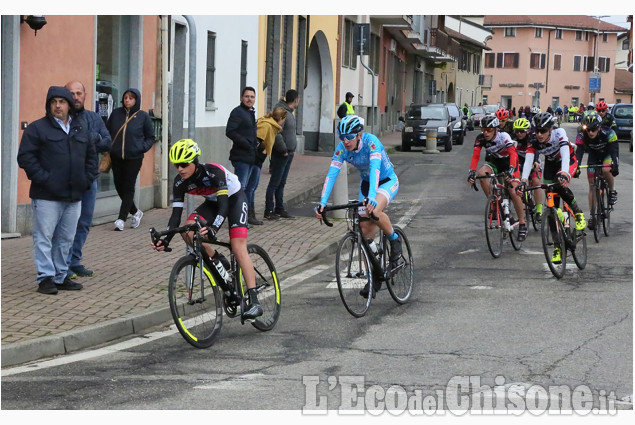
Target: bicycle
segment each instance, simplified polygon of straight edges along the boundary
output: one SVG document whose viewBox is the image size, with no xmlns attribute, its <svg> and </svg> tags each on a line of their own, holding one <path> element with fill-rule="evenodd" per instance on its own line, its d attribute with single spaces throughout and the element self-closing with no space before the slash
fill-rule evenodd
<svg viewBox="0 0 635 425">
<path fill-rule="evenodd" d="M 409 242 L 403 230 L 397 226 L 392 226 L 402 242 L 402 255 L 396 268 L 391 269 L 389 264 L 390 252 L 390 243 L 380 228 L 378 245 L 374 240 L 367 241 L 361 232 L 360 223 L 359 207 L 365 205 L 365 201 L 351 201 L 347 204 L 323 207 L 322 220 L 329 227 L 333 226 L 326 216 L 326 212 L 337 210 L 346 209 L 348 230 L 339 242 L 336 254 L 336 278 L 340 297 L 345 307 L 350 314 L 358 318 L 365 315 L 370 305 L 372 299 L 376 297 L 375 280 L 378 286 L 385 282 L 391 297 L 399 304 L 405 304 L 411 296 L 413 285 L 413 258 Z M 359 296 L 364 287 L 368 287 L 368 296 Z M 375 216 L 371 214 L 371 219 L 378 220 Z"/>
<path fill-rule="evenodd" d="M 231 251 L 231 244 L 200 235 L 199 230 L 207 224 L 199 215 L 194 217 L 195 223 L 176 228 L 158 232 L 154 227 L 150 228 L 152 242 L 156 245 L 160 237 L 194 231 L 192 246 L 188 245 L 188 253 L 176 261 L 170 273 L 168 291 L 170 310 L 177 329 L 186 341 L 197 348 L 208 348 L 213 344 L 221 329 L 223 312 L 230 318 L 238 316 L 246 307 L 247 290 L 241 269 Z M 257 330 L 266 331 L 273 329 L 279 317 L 281 305 L 281 293 L 276 271 L 272 261 L 264 249 L 254 244 L 248 244 L 247 249 L 254 266 L 258 298 L 264 310 L 263 315 L 250 322 Z M 203 242 L 227 248 L 230 252 L 230 267 L 227 271 L 222 265 L 208 264 L 205 259 L 206 255 L 202 246 Z M 165 251 L 169 252 L 172 248 L 166 247 Z M 241 317 L 242 325 L 246 321 Z"/>
<path fill-rule="evenodd" d="M 508 236 L 514 250 L 519 251 L 522 246 L 522 242 L 518 241 L 519 221 L 508 192 L 507 188 L 512 186 L 505 182 L 501 183 L 498 179 L 504 177 L 507 173 L 499 173 L 494 175 L 487 173 L 485 176 L 475 176 L 474 179 L 478 179 L 489 178 L 492 191 L 487 200 L 485 211 L 485 221 L 484 219 L 486 238 L 489 251 L 494 258 L 499 258 L 502 252 L 503 242 Z M 479 191 L 474 181 L 472 185 L 475 191 Z"/>
<path fill-rule="evenodd" d="M 590 168 L 595 169 L 593 185 L 593 193 L 596 200 L 592 203 L 591 216 L 594 222 L 593 233 L 596 243 L 599 243 L 600 235 L 600 223 L 602 226 L 605 237 L 610 236 L 610 215 L 613 209 L 613 205 L 609 204 L 609 191 L 608 184 L 605 179 L 601 168 L 610 168 L 611 165 L 597 164 L 595 165 L 583 165 L 578 168 Z"/>
<path fill-rule="evenodd" d="M 527 221 L 531 221 L 533 227 L 535 231 L 539 231 L 538 223 L 540 222 L 537 218 L 537 214 L 535 200 L 532 192 L 524 192 L 522 199 L 524 210 L 525 217 Z"/>
<path fill-rule="evenodd" d="M 570 206 L 563 200 L 563 209 L 556 208 L 554 197 L 558 195 L 554 190 L 554 184 L 542 184 L 538 186 L 526 187 L 526 191 L 545 189 L 546 204 L 543 210 L 541 232 L 542 245 L 548 266 L 554 276 L 559 279 L 565 274 L 567 251 L 571 253 L 575 263 L 580 270 L 584 269 L 587 261 L 587 248 L 585 232 L 576 230 L 574 213 Z M 559 253 L 560 261 L 556 261 L 558 257 L 556 249 Z"/>
</svg>

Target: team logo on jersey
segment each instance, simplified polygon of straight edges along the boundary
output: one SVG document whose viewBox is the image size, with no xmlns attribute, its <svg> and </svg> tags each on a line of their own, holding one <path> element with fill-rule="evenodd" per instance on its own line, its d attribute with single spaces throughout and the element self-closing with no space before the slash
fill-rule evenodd
<svg viewBox="0 0 635 425">
<path fill-rule="evenodd" d="M 375 150 L 376 148 L 376 146 L 373 142 L 370 146 L 371 150 Z"/>
<path fill-rule="evenodd" d="M 341 155 L 343 151 L 341 150 L 336 150 L 335 154 L 336 156 L 340 156 Z"/>
<path fill-rule="evenodd" d="M 209 177 L 204 177 L 201 182 L 204 186 L 208 187 L 212 186 L 211 182 Z"/>
</svg>

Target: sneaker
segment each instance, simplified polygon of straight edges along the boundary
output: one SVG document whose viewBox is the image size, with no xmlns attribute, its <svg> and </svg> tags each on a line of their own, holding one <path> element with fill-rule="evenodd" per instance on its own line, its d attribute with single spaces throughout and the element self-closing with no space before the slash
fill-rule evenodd
<svg viewBox="0 0 635 425">
<path fill-rule="evenodd" d="M 131 220 L 131 228 L 137 228 L 140 224 L 141 219 L 143 216 L 143 210 L 142 212 L 139 208 L 136 213 L 132 215 Z"/>
<path fill-rule="evenodd" d="M 523 224 L 519 224 L 519 229 L 517 239 L 517 241 L 521 242 L 525 240 L 527 236 L 527 227 L 525 223 L 521 223 Z"/>
<path fill-rule="evenodd" d="M 67 278 L 65 278 L 63 282 L 64 283 L 58 284 L 56 285 L 58 290 L 80 290 L 84 287 L 81 284 L 74 282 Z"/>
<path fill-rule="evenodd" d="M 609 190 L 609 205 L 615 205 L 617 202 L 617 191 L 615 190 Z"/>
<path fill-rule="evenodd" d="M 253 225 L 263 225 L 263 221 L 259 220 L 254 216 L 249 216 L 248 219 L 248 224 Z"/>
<path fill-rule="evenodd" d="M 257 317 L 261 316 L 263 314 L 263 310 L 262 306 L 258 303 L 253 303 L 246 311 L 242 312 L 241 316 L 241 320 L 245 320 L 254 319 Z"/>
<path fill-rule="evenodd" d="M 275 215 L 276 213 L 279 217 L 287 219 L 295 219 L 295 217 L 291 215 L 285 210 L 284 209 L 282 210 L 275 210 Z"/>
<path fill-rule="evenodd" d="M 585 220 L 584 215 L 581 211 L 580 213 L 576 213 L 575 216 L 576 230 L 581 231 L 585 229 L 586 225 L 587 225 Z"/>
<path fill-rule="evenodd" d="M 57 286 L 53 281 L 51 277 L 46 277 L 39 283 L 38 287 L 37 292 L 44 294 L 57 294 L 58 290 Z"/>
<path fill-rule="evenodd" d="M 555 247 L 553 253 L 552 258 L 551 260 L 553 264 L 560 264 L 561 262 L 561 249 L 557 247 Z"/>
<path fill-rule="evenodd" d="M 71 266 L 69 267 L 69 271 L 67 274 L 67 276 L 72 273 L 75 277 L 69 277 L 72 279 L 76 278 L 77 276 L 84 277 L 89 277 L 93 276 L 93 270 L 89 270 L 84 266 L 80 264 L 81 265 Z"/>
<path fill-rule="evenodd" d="M 265 211 L 263 217 L 268 220 L 274 220 L 272 221 L 279 220 L 280 218 L 280 216 L 276 214 L 272 211 Z"/>
<path fill-rule="evenodd" d="M 74 272 L 69 268 L 67 272 L 66 278 L 71 279 L 76 279 L 78 277 L 77 273 Z"/>
<path fill-rule="evenodd" d="M 587 228 L 590 230 L 594 230 L 595 226 L 595 221 L 593 217 L 590 217 L 590 218 L 587 223 Z"/>
<path fill-rule="evenodd" d="M 114 222 L 115 228 L 114 230 L 119 231 L 123 231 L 124 229 L 124 221 L 120 219 L 118 219 Z"/>
</svg>

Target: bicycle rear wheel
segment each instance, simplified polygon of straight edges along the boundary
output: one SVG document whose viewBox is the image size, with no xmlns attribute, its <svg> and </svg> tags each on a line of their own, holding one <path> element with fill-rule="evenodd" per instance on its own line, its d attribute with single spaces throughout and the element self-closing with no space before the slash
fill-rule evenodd
<svg viewBox="0 0 635 425">
<path fill-rule="evenodd" d="M 605 236 L 610 236 L 610 219 L 611 207 L 609 204 L 609 191 L 607 185 L 604 183 L 601 192 L 600 202 L 601 206 L 601 214 L 603 231 Z"/>
<path fill-rule="evenodd" d="M 408 239 L 402 229 L 394 225 L 394 231 L 400 236 L 402 247 L 402 255 L 401 259 L 404 263 L 399 265 L 397 269 L 393 272 L 392 276 L 388 281 L 387 286 L 390 294 L 395 301 L 400 304 L 406 303 L 412 294 L 413 280 L 413 267 L 412 254 Z M 390 255 L 390 245 L 388 242 L 388 259 Z"/>
<path fill-rule="evenodd" d="M 252 261 L 255 273 L 255 286 L 258 293 L 258 299 L 263 309 L 263 314 L 254 320 L 252 324 L 257 330 L 266 331 L 273 329 L 279 317 L 281 306 L 281 293 L 276 271 L 272 261 L 265 250 L 259 246 L 254 244 L 248 244 L 247 249 L 250 257 Z M 238 274 L 240 278 L 241 289 L 243 296 L 247 297 L 247 287 L 243 277 L 242 271 L 239 267 Z"/>
<path fill-rule="evenodd" d="M 572 237 L 575 242 L 575 247 L 571 250 L 574 261 L 577 267 L 581 270 L 585 268 L 587 261 L 587 250 L 586 235 L 584 231 L 585 230 L 579 231 L 575 229 L 575 222 L 573 221 L 571 229 Z"/>
<path fill-rule="evenodd" d="M 525 209 L 525 217 L 526 221 L 531 221 L 533 227 L 535 231 L 538 231 L 539 229 L 538 223 L 536 215 L 536 208 L 534 199 L 533 192 L 529 191 L 524 193 L 527 195 L 526 202 L 524 203 Z"/>
<path fill-rule="evenodd" d="M 485 222 L 484 220 L 486 237 L 489 251 L 494 258 L 498 258 L 502 254 L 503 234 L 503 228 L 501 211 L 495 195 L 490 195 L 487 201 L 485 212 Z"/>
<path fill-rule="evenodd" d="M 543 212 L 541 231 L 542 243 L 544 252 L 548 266 L 554 276 L 560 279 L 564 274 L 566 267 L 566 250 L 562 226 L 553 208 L 546 208 Z M 560 249 L 560 262 L 556 261 L 556 250 Z"/>
<path fill-rule="evenodd" d="M 360 317 L 364 316 L 370 305 L 372 298 L 371 294 L 373 293 L 372 284 L 371 264 L 366 251 L 363 246 L 359 244 L 357 235 L 353 233 L 349 233 L 340 240 L 336 255 L 336 276 L 338 288 L 342 302 L 349 313 L 355 317 Z M 369 294 L 363 297 L 360 293 L 367 285 Z"/>
<path fill-rule="evenodd" d="M 222 296 L 215 283 L 212 276 L 205 270 L 202 283 L 197 259 L 192 255 L 188 255 L 179 259 L 175 264 L 170 274 L 168 291 L 170 310 L 177 328 L 186 341 L 197 348 L 206 348 L 211 346 L 220 331 L 222 322 Z"/>
<path fill-rule="evenodd" d="M 602 190 L 596 187 L 595 192 L 595 211 L 591 213 L 592 218 L 593 216 L 594 224 L 593 233 L 596 243 L 599 243 L 600 237 L 600 228 L 603 224 L 602 219 Z"/>
<path fill-rule="evenodd" d="M 509 237 L 512 247 L 517 251 L 521 249 L 522 245 L 522 241 L 518 241 L 519 225 L 519 220 L 517 216 L 516 211 L 510 200 L 510 212 L 509 217 L 510 219 L 511 229 L 509 232 Z"/>
</svg>

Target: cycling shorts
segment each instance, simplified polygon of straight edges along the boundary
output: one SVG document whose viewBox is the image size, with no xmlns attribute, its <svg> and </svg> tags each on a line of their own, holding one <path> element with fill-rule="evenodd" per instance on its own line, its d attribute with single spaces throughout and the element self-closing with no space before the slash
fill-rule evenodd
<svg viewBox="0 0 635 425">
<path fill-rule="evenodd" d="M 591 151 L 588 155 L 587 165 L 590 164 L 599 164 L 608 165 L 612 164 L 612 158 L 610 153 L 605 151 Z M 587 168 L 587 176 L 590 180 L 595 178 L 595 168 Z"/>
<path fill-rule="evenodd" d="M 248 205 L 246 196 L 242 188 L 228 198 L 229 203 L 228 208 L 227 219 L 229 223 L 229 235 L 230 239 L 237 238 L 247 238 L 247 231 Z M 197 214 L 204 218 L 208 223 L 212 223 L 217 216 L 218 206 L 216 201 L 206 200 L 200 205 L 189 215 L 188 220 L 194 220 L 194 216 Z"/>
<path fill-rule="evenodd" d="M 393 176 L 380 180 L 378 185 L 377 194 L 383 195 L 387 200 L 386 207 L 394 199 L 397 193 L 399 188 L 399 184 L 397 176 L 394 173 Z M 360 189 L 358 195 L 358 201 L 362 201 L 368 196 L 369 188 L 370 181 L 362 180 L 360 184 Z M 359 210 L 360 215 L 366 215 L 365 207 L 360 207 Z"/>
<path fill-rule="evenodd" d="M 545 161 L 543 171 L 544 183 L 553 183 L 555 179 L 558 172 L 561 171 L 561 162 L 559 157 L 557 161 Z M 569 168 L 566 170 L 572 177 L 577 169 L 578 163 L 575 155 L 570 155 L 570 163 Z"/>
<path fill-rule="evenodd" d="M 485 161 L 485 165 L 492 169 L 493 174 L 497 174 L 499 173 L 508 171 L 510 167 L 510 158 L 506 157 L 500 158 L 487 155 Z M 519 169 L 516 169 L 514 172 L 512 177 L 515 179 L 520 179 L 521 174 Z"/>
</svg>

